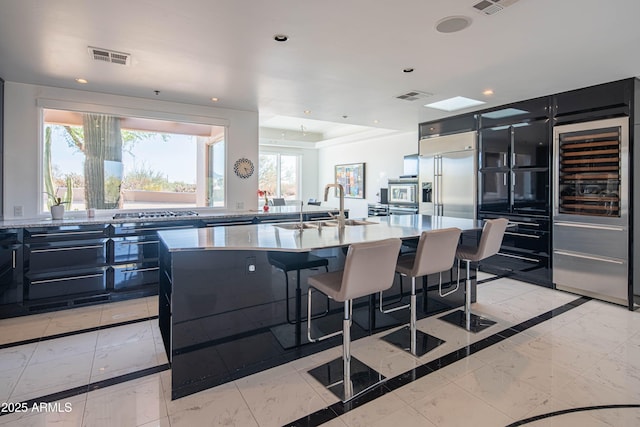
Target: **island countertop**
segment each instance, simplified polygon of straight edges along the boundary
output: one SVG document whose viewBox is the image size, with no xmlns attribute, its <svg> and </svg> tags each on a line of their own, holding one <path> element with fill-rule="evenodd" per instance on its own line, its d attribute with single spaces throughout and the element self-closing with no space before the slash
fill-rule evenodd
<svg viewBox="0 0 640 427">
<path fill-rule="evenodd" d="M 201 250 L 252 250 L 302 252 L 326 248 L 345 246 L 356 243 L 381 240 L 394 237 L 404 239 L 417 238 L 424 231 L 456 227 L 464 231 L 482 228 L 482 221 L 467 219 L 416 214 L 418 215 L 394 215 L 386 217 L 367 218 L 368 225 L 348 225 L 341 229 L 336 226 L 324 226 L 320 228 L 308 228 L 303 231 L 283 228 L 281 224 L 277 225 L 267 224 L 243 225 L 197 229 L 159 231 L 158 236 L 170 252 Z"/>
</svg>

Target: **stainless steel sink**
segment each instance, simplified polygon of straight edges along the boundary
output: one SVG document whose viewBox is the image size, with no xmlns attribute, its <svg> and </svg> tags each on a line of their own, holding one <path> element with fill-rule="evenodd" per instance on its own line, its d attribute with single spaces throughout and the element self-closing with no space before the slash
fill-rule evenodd
<svg viewBox="0 0 640 427">
<path fill-rule="evenodd" d="M 301 224 L 299 223 L 283 223 L 281 224 L 274 224 L 275 227 L 281 228 L 289 230 L 300 230 L 301 228 Z M 319 226 L 315 223 L 302 223 L 302 229 L 317 229 L 318 227 Z"/>
<path fill-rule="evenodd" d="M 350 219 L 346 219 L 345 222 L 345 226 L 360 226 L 369 225 L 380 224 L 377 222 L 362 220 Z M 338 225 L 338 221 L 334 220 L 329 220 L 331 221 L 326 221 L 325 220 L 324 225 L 331 226 L 336 226 Z"/>
</svg>

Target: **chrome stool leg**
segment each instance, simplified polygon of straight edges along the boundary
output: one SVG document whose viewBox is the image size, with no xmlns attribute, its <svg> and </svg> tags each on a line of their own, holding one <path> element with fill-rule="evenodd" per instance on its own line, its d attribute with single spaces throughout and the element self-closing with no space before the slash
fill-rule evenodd
<svg viewBox="0 0 640 427">
<path fill-rule="evenodd" d="M 381 339 L 402 349 L 408 351 L 414 356 L 419 357 L 434 349 L 446 341 L 418 330 L 416 325 L 417 319 L 417 305 L 416 282 L 416 277 L 411 277 L 411 291 L 409 308 L 410 310 L 410 319 L 408 325 L 381 338 Z"/>
<path fill-rule="evenodd" d="M 340 398 L 342 402 L 346 402 L 380 384 L 386 379 L 383 375 L 351 356 L 350 346 L 351 338 L 350 330 L 352 321 L 352 300 L 344 301 L 343 330 L 318 337 L 311 337 L 312 324 L 308 321 L 307 333 L 309 341 L 314 342 L 321 341 L 342 334 L 343 338 L 343 354 L 341 358 L 335 359 L 325 364 L 308 371 L 309 374 Z M 308 310 L 311 310 L 311 297 L 308 296 Z"/>
<path fill-rule="evenodd" d="M 471 303 L 472 283 L 470 275 L 471 269 L 471 260 L 463 260 L 466 264 L 465 295 L 465 301 L 463 310 L 457 310 L 439 318 L 442 320 L 465 329 L 470 332 L 477 333 L 497 323 L 496 322 L 478 315 L 471 313 Z"/>
</svg>

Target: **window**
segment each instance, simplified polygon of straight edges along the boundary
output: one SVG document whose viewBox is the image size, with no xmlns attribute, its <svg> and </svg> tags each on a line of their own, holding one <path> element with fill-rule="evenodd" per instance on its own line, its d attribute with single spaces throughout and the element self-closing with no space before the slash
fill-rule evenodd
<svg viewBox="0 0 640 427">
<path fill-rule="evenodd" d="M 260 153 L 259 160 L 259 189 L 268 191 L 273 197 L 280 197 L 289 200 L 294 200 L 299 198 L 299 170 L 300 156 L 298 155 L 275 153 L 266 153 Z"/>
<path fill-rule="evenodd" d="M 43 109 L 43 212 L 59 197 L 69 210 L 102 209 L 162 209 L 224 206 L 225 150 L 225 126 L 189 123 L 52 109 Z"/>
</svg>

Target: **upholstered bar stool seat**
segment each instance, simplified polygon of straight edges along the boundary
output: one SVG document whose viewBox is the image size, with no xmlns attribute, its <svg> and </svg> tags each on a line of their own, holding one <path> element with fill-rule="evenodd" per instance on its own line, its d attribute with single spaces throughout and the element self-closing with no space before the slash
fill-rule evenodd
<svg viewBox="0 0 640 427">
<path fill-rule="evenodd" d="M 310 320 L 307 324 L 307 339 L 312 342 L 324 340 L 339 334 L 343 334 L 343 357 L 313 369 L 309 373 L 345 402 L 385 380 L 382 375 L 351 356 L 350 349 L 350 332 L 352 313 L 352 303 L 354 299 L 377 293 L 390 288 L 393 283 L 395 266 L 402 240 L 396 238 L 379 241 L 353 244 L 348 249 L 343 270 L 315 275 L 309 278 L 308 307 L 307 317 L 311 320 L 312 290 L 314 289 L 321 292 L 337 302 L 344 303 L 343 330 L 318 337 L 311 337 L 312 327 Z"/>
<path fill-rule="evenodd" d="M 471 313 L 471 287 L 470 266 L 471 262 L 478 262 L 491 256 L 497 254 L 501 246 L 505 231 L 508 225 L 508 220 L 504 218 L 496 218 L 498 219 L 486 220 L 479 243 L 477 247 L 461 246 L 458 248 L 456 256 L 458 260 L 458 270 L 462 259 L 466 264 L 465 297 L 465 305 L 463 311 L 458 310 L 441 317 L 440 319 L 461 327 L 472 332 L 479 332 L 495 324 L 496 322 L 480 316 Z"/>
<path fill-rule="evenodd" d="M 450 269 L 454 264 L 457 248 L 462 230 L 456 228 L 445 229 L 423 232 L 420 237 L 415 254 L 402 256 L 397 260 L 396 271 L 402 276 L 411 277 L 411 298 L 409 306 L 410 312 L 410 321 L 409 325 L 383 337 L 382 339 L 410 352 L 415 356 L 421 356 L 445 342 L 438 338 L 417 330 L 416 324 L 417 314 L 416 278 L 445 271 Z M 442 296 L 442 281 L 440 277 L 440 291 Z M 382 305 L 382 294 L 380 309 L 384 311 Z"/>
</svg>

